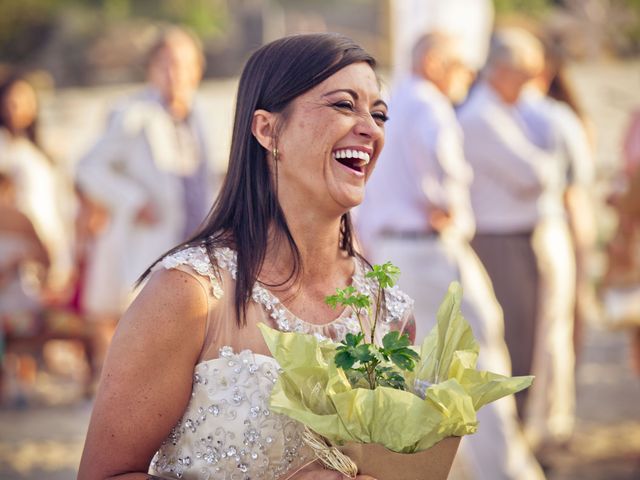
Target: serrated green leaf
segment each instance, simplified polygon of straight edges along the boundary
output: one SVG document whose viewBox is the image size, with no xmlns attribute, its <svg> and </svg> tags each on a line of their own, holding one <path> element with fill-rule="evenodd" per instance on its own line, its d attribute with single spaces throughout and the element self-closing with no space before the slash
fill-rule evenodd
<svg viewBox="0 0 640 480">
<path fill-rule="evenodd" d="M 372 357 L 381 363 L 389 360 L 388 357 L 383 354 L 377 347 L 373 346 L 370 350 Z"/>
<path fill-rule="evenodd" d="M 351 347 L 356 347 L 363 340 L 364 336 L 365 335 L 361 333 L 355 334 L 351 333 L 347 333 L 344 339 L 341 343 L 344 345 Z"/>
<path fill-rule="evenodd" d="M 334 359 L 336 366 L 344 370 L 348 370 L 352 368 L 356 361 L 356 358 L 349 352 L 347 348 L 338 349 Z"/>
<path fill-rule="evenodd" d="M 370 306 L 370 300 L 368 295 L 362 294 L 358 294 L 358 295 L 350 298 L 350 303 L 348 304 L 360 310 L 362 309 L 367 308 Z"/>
<path fill-rule="evenodd" d="M 412 355 L 407 352 L 416 353 L 411 350 L 407 349 L 408 350 L 399 350 L 394 352 L 390 355 L 390 359 L 396 366 L 402 370 L 413 371 L 416 363 L 416 359 Z"/>
<path fill-rule="evenodd" d="M 380 385 L 385 386 L 396 389 L 402 390 L 406 390 L 406 384 L 405 380 L 401 374 L 391 367 L 385 366 L 383 367 L 376 368 L 376 374 L 377 380 Z"/>
<path fill-rule="evenodd" d="M 325 303 L 333 308 L 337 308 L 337 305 L 346 306 L 350 306 L 358 310 L 369 307 L 370 301 L 368 295 L 358 293 L 354 286 L 348 286 L 343 289 L 337 288 L 336 290 L 336 294 L 325 298 Z"/>
<path fill-rule="evenodd" d="M 420 360 L 420 356 L 416 351 L 409 347 L 403 347 L 403 348 L 395 350 L 394 353 L 402 354 L 407 356 L 417 362 L 418 361 Z"/>
<path fill-rule="evenodd" d="M 334 310 L 337 306 L 339 301 L 339 297 L 337 295 L 333 295 L 331 296 L 327 296 L 325 299 L 325 303 L 332 308 L 334 308 Z"/>
<path fill-rule="evenodd" d="M 375 358 L 371 352 L 371 344 L 363 344 L 359 345 L 354 349 L 353 354 L 358 361 L 362 363 L 370 362 Z"/>
<path fill-rule="evenodd" d="M 365 277 L 375 279 L 381 288 L 389 288 L 395 285 L 400 275 L 400 269 L 390 262 L 387 262 L 382 265 L 373 265 L 372 270 L 367 273 Z"/>
<path fill-rule="evenodd" d="M 383 336 L 382 342 L 384 349 L 390 352 L 398 349 L 408 347 L 411 343 L 408 334 L 402 334 L 398 331 L 392 331 Z"/>
</svg>

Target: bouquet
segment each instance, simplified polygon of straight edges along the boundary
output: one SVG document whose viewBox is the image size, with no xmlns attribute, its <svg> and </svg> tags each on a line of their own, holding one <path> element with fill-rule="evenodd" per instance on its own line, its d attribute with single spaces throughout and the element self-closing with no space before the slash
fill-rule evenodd
<svg viewBox="0 0 640 480">
<path fill-rule="evenodd" d="M 393 331 L 385 334 L 380 345 L 374 343 L 376 326 L 383 307 L 384 289 L 395 285 L 400 271 L 390 263 L 374 266 L 367 276 L 376 280 L 378 291 L 373 299 L 349 286 L 326 298 L 328 305 L 351 307 L 360 323 L 360 333 L 349 333 L 342 342 L 336 343 L 300 333 L 283 333 L 260 324 L 263 336 L 274 358 L 279 362 L 281 373 L 271 395 L 271 409 L 297 420 L 306 426 L 305 439 L 325 465 L 353 478 L 357 473 L 371 475 L 381 480 L 446 479 L 461 436 L 475 432 L 478 427 L 476 413 L 483 405 L 531 386 L 533 377 L 508 377 L 475 369 L 479 349 L 470 327 L 460 312 L 462 290 L 457 282 L 452 283 L 437 313 L 437 324 L 419 348 L 411 346 L 408 335 Z"/>
</svg>

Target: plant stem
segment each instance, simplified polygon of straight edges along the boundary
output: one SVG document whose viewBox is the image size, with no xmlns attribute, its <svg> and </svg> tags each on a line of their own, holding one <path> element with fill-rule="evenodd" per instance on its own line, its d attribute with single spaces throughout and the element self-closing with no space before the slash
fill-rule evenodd
<svg viewBox="0 0 640 480">
<path fill-rule="evenodd" d="M 366 334 L 363 325 L 360 313 L 359 314 L 359 309 L 354 309 L 355 314 L 359 324 L 361 333 L 362 333 L 364 338 L 366 339 Z"/>
<path fill-rule="evenodd" d="M 375 332 L 379 316 L 381 305 L 381 298 L 384 292 L 378 281 L 378 294 L 376 300 L 376 305 L 372 328 L 371 331 L 371 344 L 374 344 Z"/>
<path fill-rule="evenodd" d="M 367 370 L 368 379 L 370 387 L 372 390 L 376 388 L 377 385 L 375 373 L 375 367 L 376 367 L 378 363 L 377 361 L 373 361 L 366 366 Z"/>
</svg>

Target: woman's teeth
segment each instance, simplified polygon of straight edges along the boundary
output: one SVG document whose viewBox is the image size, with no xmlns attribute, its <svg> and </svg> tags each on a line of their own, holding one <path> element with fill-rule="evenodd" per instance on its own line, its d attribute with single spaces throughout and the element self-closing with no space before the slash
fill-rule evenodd
<svg viewBox="0 0 640 480">
<path fill-rule="evenodd" d="M 370 156 L 368 153 L 357 150 L 346 149 L 333 152 L 333 158 L 337 160 L 342 159 L 358 159 L 365 161 L 360 165 L 367 165 L 370 161 Z"/>
</svg>

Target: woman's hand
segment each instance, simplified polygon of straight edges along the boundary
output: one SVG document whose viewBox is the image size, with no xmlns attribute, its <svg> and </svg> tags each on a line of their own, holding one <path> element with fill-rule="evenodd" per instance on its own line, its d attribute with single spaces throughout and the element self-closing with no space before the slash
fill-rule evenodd
<svg viewBox="0 0 640 480">
<path fill-rule="evenodd" d="M 346 476 L 339 472 L 322 468 L 321 466 L 316 463 L 312 463 L 286 480 L 351 480 L 350 477 Z M 377 479 L 368 475 L 357 475 L 354 480 L 377 480 Z"/>
<path fill-rule="evenodd" d="M 350 477 L 344 475 L 339 472 L 328 470 L 315 470 L 317 471 L 301 472 L 297 476 L 291 477 L 291 480 L 351 480 Z M 377 479 L 368 475 L 357 475 L 354 480 L 377 480 Z"/>
</svg>

